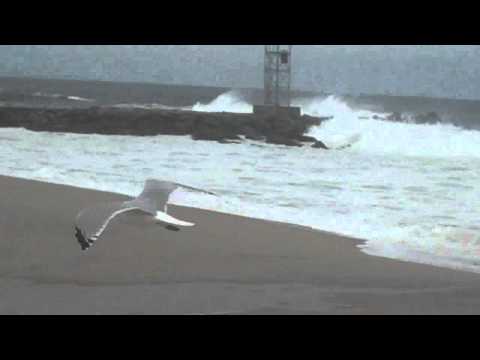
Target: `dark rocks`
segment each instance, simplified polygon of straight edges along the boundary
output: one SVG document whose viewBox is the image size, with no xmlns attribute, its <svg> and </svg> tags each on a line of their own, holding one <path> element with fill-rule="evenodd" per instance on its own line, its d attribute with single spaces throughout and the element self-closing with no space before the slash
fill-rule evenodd
<svg viewBox="0 0 480 360">
<path fill-rule="evenodd" d="M 191 136 L 193 140 L 216 141 L 221 141 L 242 140 L 239 136 L 231 133 L 225 132 L 220 129 L 202 129 L 200 130 L 196 130 Z"/>
<path fill-rule="evenodd" d="M 242 130 L 242 135 L 244 135 L 246 139 L 247 139 L 255 141 L 263 141 L 265 138 L 265 136 L 260 133 L 260 131 L 252 127 L 248 126 Z"/>
<path fill-rule="evenodd" d="M 395 122 L 413 123 L 420 124 L 434 124 L 441 123 L 442 119 L 436 112 L 432 112 L 420 113 L 412 115 L 407 114 L 403 114 L 399 112 L 395 112 L 391 114 L 385 119 L 384 119 L 376 115 L 372 118 L 379 120 L 385 120 Z"/>
<path fill-rule="evenodd" d="M 0 107 L 0 127 L 21 127 L 35 131 L 45 131 L 87 134 L 149 136 L 162 135 L 190 135 L 196 140 L 215 141 L 225 143 L 237 142 L 241 140 L 240 136 L 244 136 L 248 139 L 259 141 L 265 140 L 269 143 L 291 146 L 302 146 L 301 142 L 313 143 L 316 139 L 304 136 L 311 126 L 318 125 L 329 118 L 318 118 L 307 116 L 295 117 L 271 114 L 267 115 L 222 113 L 202 113 L 190 111 L 181 111 L 157 109 L 153 110 L 143 109 L 103 107 L 98 107 L 49 109 L 40 108 Z"/>
<path fill-rule="evenodd" d="M 299 136 L 296 140 L 301 141 L 299 142 L 313 143 L 317 142 L 317 139 L 313 137 L 302 135 L 303 136 Z"/>
<path fill-rule="evenodd" d="M 334 118 L 333 116 L 327 117 L 314 117 L 306 115 L 303 115 L 302 117 L 302 121 L 305 123 L 306 127 L 310 128 L 312 126 L 318 126 L 322 124 L 322 123 L 333 119 Z"/>
<path fill-rule="evenodd" d="M 321 141 L 316 141 L 315 144 L 312 145 L 312 148 L 327 150 L 329 150 L 329 148 Z"/>
<path fill-rule="evenodd" d="M 402 114 L 398 112 L 394 112 L 386 118 L 386 120 L 394 122 L 403 122 L 403 118 Z"/>
<path fill-rule="evenodd" d="M 442 118 L 435 112 L 429 112 L 427 113 L 417 114 L 415 117 L 415 121 L 416 123 L 425 124 L 435 124 L 440 123 L 442 122 Z"/>
<path fill-rule="evenodd" d="M 379 120 L 383 121 L 387 120 L 387 119 L 378 115 L 373 115 L 372 119 L 375 120 Z"/>
<path fill-rule="evenodd" d="M 288 138 L 284 136 L 278 135 L 271 135 L 266 137 L 266 142 L 270 144 L 281 145 L 283 145 L 295 147 L 301 147 L 302 145 L 301 143 L 293 139 Z"/>
<path fill-rule="evenodd" d="M 192 139 L 197 140 L 217 141 L 228 140 L 241 140 L 238 134 L 238 131 L 222 117 L 211 117 L 201 114 L 196 117 L 193 128 L 191 129 L 191 133 Z"/>
</svg>

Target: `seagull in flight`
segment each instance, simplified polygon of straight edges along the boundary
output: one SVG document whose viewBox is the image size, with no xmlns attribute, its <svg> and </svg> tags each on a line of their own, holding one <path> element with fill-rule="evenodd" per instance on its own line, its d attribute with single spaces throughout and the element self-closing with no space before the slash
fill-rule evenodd
<svg viewBox="0 0 480 360">
<path fill-rule="evenodd" d="M 82 251 L 88 251 L 102 235 L 112 220 L 122 214 L 130 215 L 137 213 L 151 217 L 154 222 L 163 226 L 168 230 L 173 231 L 180 231 L 179 227 L 193 227 L 195 224 L 177 219 L 167 214 L 167 205 L 170 195 L 179 188 L 183 188 L 189 190 L 214 195 L 213 193 L 177 183 L 150 179 L 146 181 L 143 191 L 138 197 L 132 200 L 123 202 L 115 202 L 94 207 L 82 210 L 77 216 L 75 223 L 75 236 L 81 247 Z"/>
</svg>

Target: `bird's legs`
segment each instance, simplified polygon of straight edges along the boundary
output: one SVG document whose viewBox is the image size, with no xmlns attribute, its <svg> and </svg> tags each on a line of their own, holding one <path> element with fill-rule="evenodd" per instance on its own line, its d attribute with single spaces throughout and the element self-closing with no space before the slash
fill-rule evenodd
<svg viewBox="0 0 480 360">
<path fill-rule="evenodd" d="M 166 228 L 164 229 L 168 229 L 167 230 L 176 232 L 180 231 L 180 229 L 172 225 L 168 225 L 164 227 Z"/>
</svg>

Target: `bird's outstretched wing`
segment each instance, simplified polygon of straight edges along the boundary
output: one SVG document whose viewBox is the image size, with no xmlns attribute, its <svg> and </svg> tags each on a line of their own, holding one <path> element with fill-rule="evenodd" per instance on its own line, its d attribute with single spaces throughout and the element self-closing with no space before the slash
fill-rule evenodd
<svg viewBox="0 0 480 360">
<path fill-rule="evenodd" d="M 143 191 L 137 198 L 130 202 L 130 204 L 136 205 L 140 202 L 142 209 L 147 210 L 155 216 L 156 211 L 160 211 L 167 212 L 167 204 L 172 193 L 176 190 L 180 188 L 216 196 L 216 195 L 211 192 L 178 183 L 150 179 L 146 181 Z"/>
<path fill-rule="evenodd" d="M 77 217 L 75 224 L 75 228 L 76 232 L 75 236 L 79 243 L 83 251 L 88 250 L 101 236 L 112 220 L 121 214 L 129 212 L 138 211 L 147 214 L 141 207 L 128 206 L 129 203 L 121 202 L 107 204 L 101 205 L 81 211 Z"/>
</svg>

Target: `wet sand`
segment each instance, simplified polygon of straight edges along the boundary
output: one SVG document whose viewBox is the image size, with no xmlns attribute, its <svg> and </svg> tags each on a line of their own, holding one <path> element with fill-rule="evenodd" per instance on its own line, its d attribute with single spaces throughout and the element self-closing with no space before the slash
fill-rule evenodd
<svg viewBox="0 0 480 360">
<path fill-rule="evenodd" d="M 73 221 L 78 211 L 91 204 L 126 199 L 122 195 L 106 193 L 0 176 L 0 314 L 327 314 L 480 314 L 480 275 L 373 257 L 362 253 L 357 247 L 362 241 L 291 225 L 257 220 L 189 208 L 172 206 L 170 212 L 177 217 L 197 223 L 196 227 L 176 233 L 152 225 L 144 226 L 140 220 L 127 223 L 120 220 L 113 222 L 101 240 L 87 253 L 82 253 L 74 236 Z"/>
</svg>

